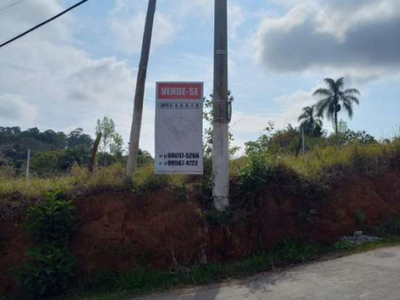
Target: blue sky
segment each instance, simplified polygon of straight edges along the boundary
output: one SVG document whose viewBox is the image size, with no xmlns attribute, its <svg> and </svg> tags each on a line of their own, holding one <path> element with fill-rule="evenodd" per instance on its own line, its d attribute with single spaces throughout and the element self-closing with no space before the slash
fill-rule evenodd
<svg viewBox="0 0 400 300">
<path fill-rule="evenodd" d="M 324 77 L 345 77 L 347 87 L 357 87 L 361 92 L 361 105 L 357 107 L 352 121 L 343 116 L 352 130 L 364 130 L 382 139 L 399 133 L 400 59 L 400 42 L 394 36 L 400 29 L 400 3 L 396 0 L 229 0 L 229 86 L 235 98 L 232 128 L 238 146 L 257 138 L 270 121 L 274 121 L 279 129 L 289 124 L 298 125 L 296 120 L 304 106 L 316 103 L 310 94 L 323 84 Z M 38 127 L 43 130 L 49 129 L 68 131 L 81 126 L 86 132 L 93 134 L 96 120 L 108 115 L 114 119 L 118 130 L 127 141 L 129 134 L 137 68 L 147 0 L 91 0 L 71 13 L 0 51 L 0 126 Z M 212 91 L 213 20 L 213 0 L 158 0 L 153 43 L 148 75 L 141 147 L 152 152 L 154 145 L 154 95 L 156 81 L 204 81 L 207 95 Z M 0 41 L 10 37 L 51 16 L 78 1 L 66 0 L 27 0 L 0 13 Z M 3 0 L 0 8 L 16 1 Z M 330 131 L 332 127 L 326 120 L 325 128 Z"/>
</svg>

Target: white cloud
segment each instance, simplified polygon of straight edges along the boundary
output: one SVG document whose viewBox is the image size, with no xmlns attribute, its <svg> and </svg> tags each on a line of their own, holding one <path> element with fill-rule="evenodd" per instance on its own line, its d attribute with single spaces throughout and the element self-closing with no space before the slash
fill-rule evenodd
<svg viewBox="0 0 400 300">
<path fill-rule="evenodd" d="M 274 122 L 275 128 L 280 129 L 285 128 L 290 124 L 295 127 L 298 126 L 298 118 L 302 111 L 303 107 L 309 106 L 315 104 L 315 98 L 312 98 L 312 92 L 302 90 L 288 95 L 283 95 L 272 100 L 278 105 L 269 113 L 255 113 L 253 112 L 249 113 L 241 111 L 234 111 L 233 113 L 231 125 L 231 130 L 234 136 L 234 145 L 238 146 L 242 146 L 249 141 L 255 140 L 263 133 L 263 129 L 269 125 L 269 122 Z"/>
<path fill-rule="evenodd" d="M 237 30 L 244 24 L 246 20 L 245 15 L 246 14 L 242 6 L 233 3 L 228 6 L 228 20 L 229 30 L 231 37 L 236 38 L 237 34 Z"/>
<path fill-rule="evenodd" d="M 93 134 L 96 120 L 105 116 L 111 116 L 116 122 L 117 130 L 124 134 L 125 139 L 129 134 L 132 111 L 135 82 L 134 77 L 126 62 L 120 61 L 114 57 L 95 59 L 87 52 L 75 46 L 73 39 L 75 27 L 70 24 L 70 18 L 60 18 L 52 26 L 48 26 L 13 43 L 1 50 L 0 61 L 0 67 L 2 71 L 0 75 L 0 123 L 4 126 L 20 126 L 24 128 L 36 126 L 42 129 L 66 130 L 81 127 Z M 25 22 L 33 7 L 42 20 L 53 13 L 62 9 L 61 1 L 57 0 L 45 1 L 34 0 L 26 2 L 27 6 L 20 6 L 15 18 L 7 20 L 7 28 L 17 27 L 21 22 Z M 60 38 L 59 32 L 60 27 L 64 30 L 66 38 Z M 5 21 L 1 19 L 0 24 Z"/>
<path fill-rule="evenodd" d="M 55 1 L 53 0 L 44 2 L 43 0 L 29 0 L 20 5 L 12 7 L 8 10 L 2 12 L 0 20 L 0 39 L 8 39 L 15 36 L 20 33 L 49 18 L 60 12 L 64 9 L 60 1 Z M 53 22 L 51 27 L 47 26 L 41 28 L 35 32 L 31 33 L 31 35 L 39 36 L 43 39 L 68 40 L 71 36 L 67 26 L 71 25 L 74 19 L 72 16 L 67 14 L 63 16 L 61 21 Z"/>
<path fill-rule="evenodd" d="M 140 11 L 131 16 L 127 15 L 123 12 L 116 11 L 112 16 L 110 20 L 110 25 L 112 33 L 113 33 L 119 48 L 123 51 L 129 53 L 138 53 L 141 48 L 146 15 L 145 11 Z M 153 31 L 152 46 L 152 50 L 156 49 L 160 46 L 171 43 L 174 38 L 174 33 L 176 29 L 174 24 L 169 17 L 158 11 L 155 16 Z"/>
<path fill-rule="evenodd" d="M 98 103 L 117 102 L 124 105 L 130 97 L 126 95 L 132 95 L 134 91 L 134 82 L 133 77 L 125 62 L 120 62 L 113 58 L 104 58 L 104 59 L 92 61 L 93 60 L 88 60 L 81 68 L 69 74 L 67 78 L 65 78 L 65 83 L 68 87 L 67 92 L 66 99 L 77 101 L 88 101 L 92 103 Z"/>
<path fill-rule="evenodd" d="M 369 79 L 392 75 L 398 72 L 400 65 L 400 55 L 398 50 L 400 46 L 400 41 L 392 36 L 400 30 L 400 2 L 396 0 L 316 0 L 297 3 L 283 16 L 264 19 L 259 28 L 257 39 L 258 60 L 271 69 L 281 72 L 303 72 L 307 71 L 320 73 L 335 72 L 363 79 Z"/>
<path fill-rule="evenodd" d="M 16 124 L 13 122 L 25 122 L 32 125 L 36 119 L 37 113 L 36 106 L 27 102 L 18 95 L 13 95 L 5 94 L 0 96 L 0 119 L 2 119 L 4 123 L 3 126 L 6 124 Z"/>
</svg>

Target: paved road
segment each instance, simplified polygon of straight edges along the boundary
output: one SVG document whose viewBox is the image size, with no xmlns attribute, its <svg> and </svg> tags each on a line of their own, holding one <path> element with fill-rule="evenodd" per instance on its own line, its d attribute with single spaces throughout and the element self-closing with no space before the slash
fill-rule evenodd
<svg viewBox="0 0 400 300">
<path fill-rule="evenodd" d="M 142 299 L 149 300 L 258 300 L 264 299 L 273 300 L 400 300 L 400 247 L 393 247 L 324 262 L 320 262 L 294 268 L 281 272 L 261 274 L 242 281 L 237 281 L 225 284 L 174 292 L 166 295 L 154 295 Z"/>
</svg>

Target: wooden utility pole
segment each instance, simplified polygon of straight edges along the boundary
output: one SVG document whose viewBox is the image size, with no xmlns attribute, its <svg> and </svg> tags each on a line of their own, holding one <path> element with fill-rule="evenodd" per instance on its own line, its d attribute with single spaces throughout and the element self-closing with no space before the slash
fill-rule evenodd
<svg viewBox="0 0 400 300">
<path fill-rule="evenodd" d="M 91 173 L 93 172 L 96 156 L 100 142 L 102 137 L 102 133 L 100 131 L 97 135 L 96 139 L 92 148 L 92 151 L 90 160 L 88 165 L 88 169 L 89 173 Z"/>
<path fill-rule="evenodd" d="M 228 39 L 227 0 L 215 0 L 215 25 L 214 48 L 214 78 L 213 101 L 213 169 L 214 182 L 213 191 L 214 205 L 217 210 L 222 211 L 228 207 L 229 203 L 229 130 L 228 126 L 230 117 L 229 115 L 228 92 Z"/>
<path fill-rule="evenodd" d="M 147 71 L 151 44 L 152 34 L 157 0 L 149 0 L 149 2 L 144 32 L 141 56 L 139 67 L 135 94 L 133 118 L 129 146 L 129 153 L 127 167 L 127 177 L 131 178 L 137 170 L 137 160 L 139 152 L 139 144 L 142 121 L 143 108 L 143 104 Z"/>
</svg>

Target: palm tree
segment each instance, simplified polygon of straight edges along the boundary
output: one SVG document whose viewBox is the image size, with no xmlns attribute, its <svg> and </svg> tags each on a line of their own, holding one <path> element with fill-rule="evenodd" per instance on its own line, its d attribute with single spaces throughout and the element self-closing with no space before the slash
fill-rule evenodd
<svg viewBox="0 0 400 300">
<path fill-rule="evenodd" d="M 342 104 L 351 119 L 353 116 L 353 103 L 359 104 L 359 100 L 356 96 L 361 94 L 358 90 L 353 88 L 344 90 L 344 78 L 340 78 L 336 81 L 330 78 L 323 79 L 326 84 L 328 88 L 322 88 L 318 89 L 314 92 L 313 96 L 324 97 L 320 99 L 316 105 L 317 111 L 317 115 L 321 117 L 325 114 L 328 120 L 333 120 L 335 126 L 335 130 L 337 136 L 338 133 L 338 114 L 341 110 Z"/>
<path fill-rule="evenodd" d="M 313 132 L 317 127 L 322 127 L 322 121 L 316 113 L 316 109 L 315 106 L 308 106 L 303 108 L 303 113 L 299 116 L 298 120 L 300 123 L 300 127 L 304 129 L 305 131 L 309 131 Z"/>
</svg>

